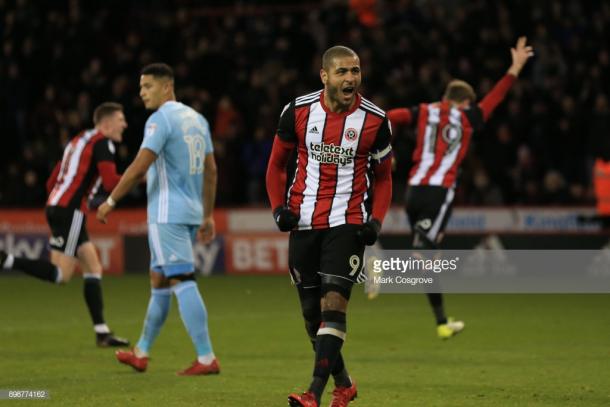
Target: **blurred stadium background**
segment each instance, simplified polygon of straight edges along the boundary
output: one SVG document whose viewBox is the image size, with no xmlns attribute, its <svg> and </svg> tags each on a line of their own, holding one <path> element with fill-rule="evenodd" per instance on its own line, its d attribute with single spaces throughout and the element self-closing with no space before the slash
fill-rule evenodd
<svg viewBox="0 0 610 407">
<path fill-rule="evenodd" d="M 147 114 L 138 96 L 139 68 L 153 61 L 165 61 L 176 69 L 177 97 L 206 115 L 212 126 L 219 179 L 217 222 L 219 237 L 209 246 L 196 245 L 201 289 L 210 310 L 211 332 L 225 370 L 220 377 L 184 381 L 171 375 L 191 358 L 190 343 L 174 313 L 154 350 L 153 368 L 145 375 L 135 375 L 116 365 L 110 352 L 94 349 L 78 281 L 57 290 L 14 273 L 0 273 L 0 389 L 41 388 L 51 390 L 51 403 L 59 405 L 137 405 L 280 406 L 289 392 L 306 381 L 311 351 L 302 329 L 296 297 L 287 281 L 287 237 L 276 232 L 267 204 L 263 178 L 279 114 L 284 104 L 296 96 L 321 88 L 318 75 L 322 51 L 334 43 L 348 45 L 360 54 L 364 77 L 362 93 L 385 109 L 438 99 L 450 77 L 468 80 L 482 97 L 510 65 L 508 49 L 519 35 L 525 34 L 537 53 L 482 133 L 478 134 L 464 163 L 446 243 L 448 248 L 541 249 L 598 249 L 610 247 L 610 236 L 598 223 L 581 223 L 579 216 L 596 214 L 593 163 L 600 158 L 610 162 L 610 4 L 606 2 L 554 1 L 332 0 L 297 2 L 263 0 L 245 1 L 52 1 L 0 0 L 0 129 L 3 135 L 0 151 L 0 249 L 30 257 L 47 256 L 48 229 L 44 220 L 45 182 L 70 137 L 91 124 L 92 108 L 107 99 L 124 104 L 129 126 L 117 151 L 117 165 L 122 172 L 138 151 Z M 383 296 L 370 303 L 359 290 L 352 307 L 346 353 L 362 392 L 357 406 L 610 406 L 608 374 L 610 324 L 608 295 L 570 296 L 448 296 L 450 309 L 468 322 L 466 333 L 447 343 L 438 343 L 423 296 Z M 109 225 L 100 225 L 90 216 L 88 228 L 104 264 L 107 314 L 116 330 L 137 338 L 148 295 L 145 193 L 143 186 L 132 193 Z M 386 220 L 381 243 L 385 248 L 406 248 L 409 230 L 402 205 L 413 142 L 407 131 L 395 135 L 394 207 Z"/>
</svg>

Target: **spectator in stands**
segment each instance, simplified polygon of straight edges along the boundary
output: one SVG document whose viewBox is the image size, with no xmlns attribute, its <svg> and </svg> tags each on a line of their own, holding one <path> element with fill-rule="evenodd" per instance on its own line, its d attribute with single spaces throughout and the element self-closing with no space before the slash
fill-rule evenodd
<svg viewBox="0 0 610 407">
<path fill-rule="evenodd" d="M 585 3 L 574 0 L 555 2 L 535 2 L 514 10 L 496 2 L 324 1 L 317 9 L 299 3 L 271 13 L 261 1 L 256 13 L 247 14 L 248 7 L 234 10 L 226 3 L 220 10 L 185 1 L 168 7 L 168 2 L 153 2 L 146 10 L 136 7 L 118 7 L 111 2 L 0 2 L 0 131 L 12 135 L 0 151 L 0 173 L 9 175 L 11 162 L 27 144 L 42 143 L 47 154 L 39 158 L 44 164 L 59 159 L 60 146 L 83 125 L 83 113 L 108 98 L 122 102 L 131 124 L 127 135 L 128 162 L 139 148 L 139 134 L 147 117 L 133 87 L 132 74 L 139 67 L 160 58 L 174 64 L 178 78 L 188 77 L 187 86 L 176 90 L 178 98 L 212 118 L 220 139 L 228 133 L 233 141 L 220 147 L 225 150 L 225 167 L 232 167 L 232 158 L 247 154 L 259 125 L 272 135 L 283 102 L 318 86 L 310 67 L 319 65 L 319 53 L 333 43 L 346 43 L 358 52 L 367 71 L 366 94 L 374 101 L 385 101 L 387 108 L 401 101 L 431 101 L 452 76 L 468 80 L 479 94 L 484 94 L 505 62 L 504 48 L 515 40 L 515 27 L 532 27 L 528 36 L 538 51 L 530 70 L 526 72 L 497 116 L 506 118 L 504 123 L 491 122 L 481 138 L 495 139 L 494 154 L 502 154 L 502 171 L 493 160 L 484 160 L 483 151 L 490 146 L 477 146 L 465 166 L 482 159 L 490 184 L 501 187 L 504 203 L 543 203 L 534 188 L 550 168 L 556 169 L 567 183 L 589 189 L 591 160 L 608 128 L 607 96 L 610 92 L 610 53 L 607 45 L 610 22 L 609 5 L 603 2 Z M 263 175 L 238 168 L 226 173 L 228 185 L 219 184 L 219 203 L 230 205 L 246 203 L 245 185 L 261 184 Z M 517 145 L 527 148 L 538 173 L 522 176 L 530 172 L 518 160 Z M 570 186 L 572 202 L 587 203 L 589 198 Z M 472 178 L 462 182 L 461 203 L 467 201 Z M 11 186 L 3 179 L 0 202 L 5 206 Z M 38 174 L 37 187 L 43 191 L 42 175 Z M 581 143 L 584 134 L 589 134 L 589 143 Z M 506 146 L 502 141 L 510 132 L 510 142 Z M 104 38 L 102 47 L 92 46 Z M 39 69 L 53 65 L 53 71 Z"/>
</svg>

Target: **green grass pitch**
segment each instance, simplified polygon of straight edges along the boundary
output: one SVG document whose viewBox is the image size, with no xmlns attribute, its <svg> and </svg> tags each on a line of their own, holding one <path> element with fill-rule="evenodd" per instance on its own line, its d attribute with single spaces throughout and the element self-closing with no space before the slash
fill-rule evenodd
<svg viewBox="0 0 610 407">
<path fill-rule="evenodd" d="M 49 389 L 50 401 L 0 401 L 9 405 L 108 406 L 285 406 L 288 393 L 305 389 L 312 370 L 312 352 L 302 324 L 296 294 L 287 277 L 215 277 L 198 279 L 208 309 L 212 339 L 223 373 L 212 377 L 178 377 L 174 373 L 194 361 L 194 350 L 178 315 L 175 299 L 166 324 L 153 349 L 148 371 L 142 375 L 114 361 L 113 350 L 96 348 L 82 294 L 82 282 L 77 278 L 64 287 L 54 287 L 23 276 L 0 277 L 0 389 Z M 354 407 L 457 406 L 610 406 L 610 295 L 448 295 L 445 300 L 450 314 L 466 320 L 465 332 L 444 343 L 436 338 L 431 312 L 423 295 L 386 295 L 369 302 L 359 286 L 349 307 L 347 341 L 343 349 L 351 375 L 358 382 L 359 394 Z M 104 279 L 107 319 L 116 333 L 137 341 L 149 296 L 148 279 L 143 275 Z M 330 384 L 322 406 L 330 404 Z"/>
</svg>

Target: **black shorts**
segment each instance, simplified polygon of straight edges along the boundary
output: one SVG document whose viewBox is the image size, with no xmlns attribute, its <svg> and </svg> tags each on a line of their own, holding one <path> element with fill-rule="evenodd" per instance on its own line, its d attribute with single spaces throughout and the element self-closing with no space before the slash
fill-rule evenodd
<svg viewBox="0 0 610 407">
<path fill-rule="evenodd" d="M 364 244 L 357 238 L 357 231 L 362 227 L 359 225 L 346 224 L 326 229 L 314 230 L 291 231 L 289 241 L 289 268 L 293 282 L 297 285 L 307 288 L 317 287 L 321 285 L 321 275 L 328 275 L 338 277 L 356 283 L 364 282 L 367 276 L 363 271 Z"/>
<path fill-rule="evenodd" d="M 88 234 L 86 228 L 86 217 L 83 212 L 77 209 L 67 208 L 56 206 L 47 206 L 45 210 L 47 221 L 51 230 L 51 236 L 49 240 L 50 247 L 55 250 L 60 251 L 69 256 L 76 257 L 76 252 L 79 246 L 89 240 Z"/>
<path fill-rule="evenodd" d="M 416 228 L 426 235 L 427 239 L 431 242 L 435 243 L 439 243 L 439 236 L 444 230 L 451 214 L 452 204 L 455 189 L 436 186 L 421 185 L 423 186 L 409 186 L 406 195 L 406 210 L 412 232 Z"/>
</svg>

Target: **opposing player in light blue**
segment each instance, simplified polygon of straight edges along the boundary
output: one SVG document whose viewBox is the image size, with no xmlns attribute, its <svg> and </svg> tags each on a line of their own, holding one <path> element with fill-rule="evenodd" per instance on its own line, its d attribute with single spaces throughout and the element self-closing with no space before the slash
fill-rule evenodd
<svg viewBox="0 0 610 407">
<path fill-rule="evenodd" d="M 174 90 L 174 77 L 172 69 L 166 64 L 156 63 L 147 66 L 141 71 L 140 86 L 140 95 L 147 109 L 156 110 L 147 121 L 140 151 L 106 201 L 98 210 L 97 217 L 103 223 L 119 200 L 123 197 L 146 175 L 147 179 L 149 243 L 151 254 L 151 268 L 150 273 L 152 292 L 141 336 L 137 344 L 132 350 L 118 351 L 116 355 L 119 362 L 126 364 L 141 372 L 147 369 L 149 352 L 168 314 L 172 291 L 176 296 L 181 316 L 196 349 L 197 359 L 190 367 L 177 373 L 181 375 L 203 375 L 220 373 L 219 364 L 213 352 L 208 331 L 207 312 L 195 281 L 192 245 L 196 236 L 205 244 L 215 237 L 215 227 L 213 217 L 217 177 L 209 126 L 206 120 L 190 107 L 176 101 Z"/>
</svg>

